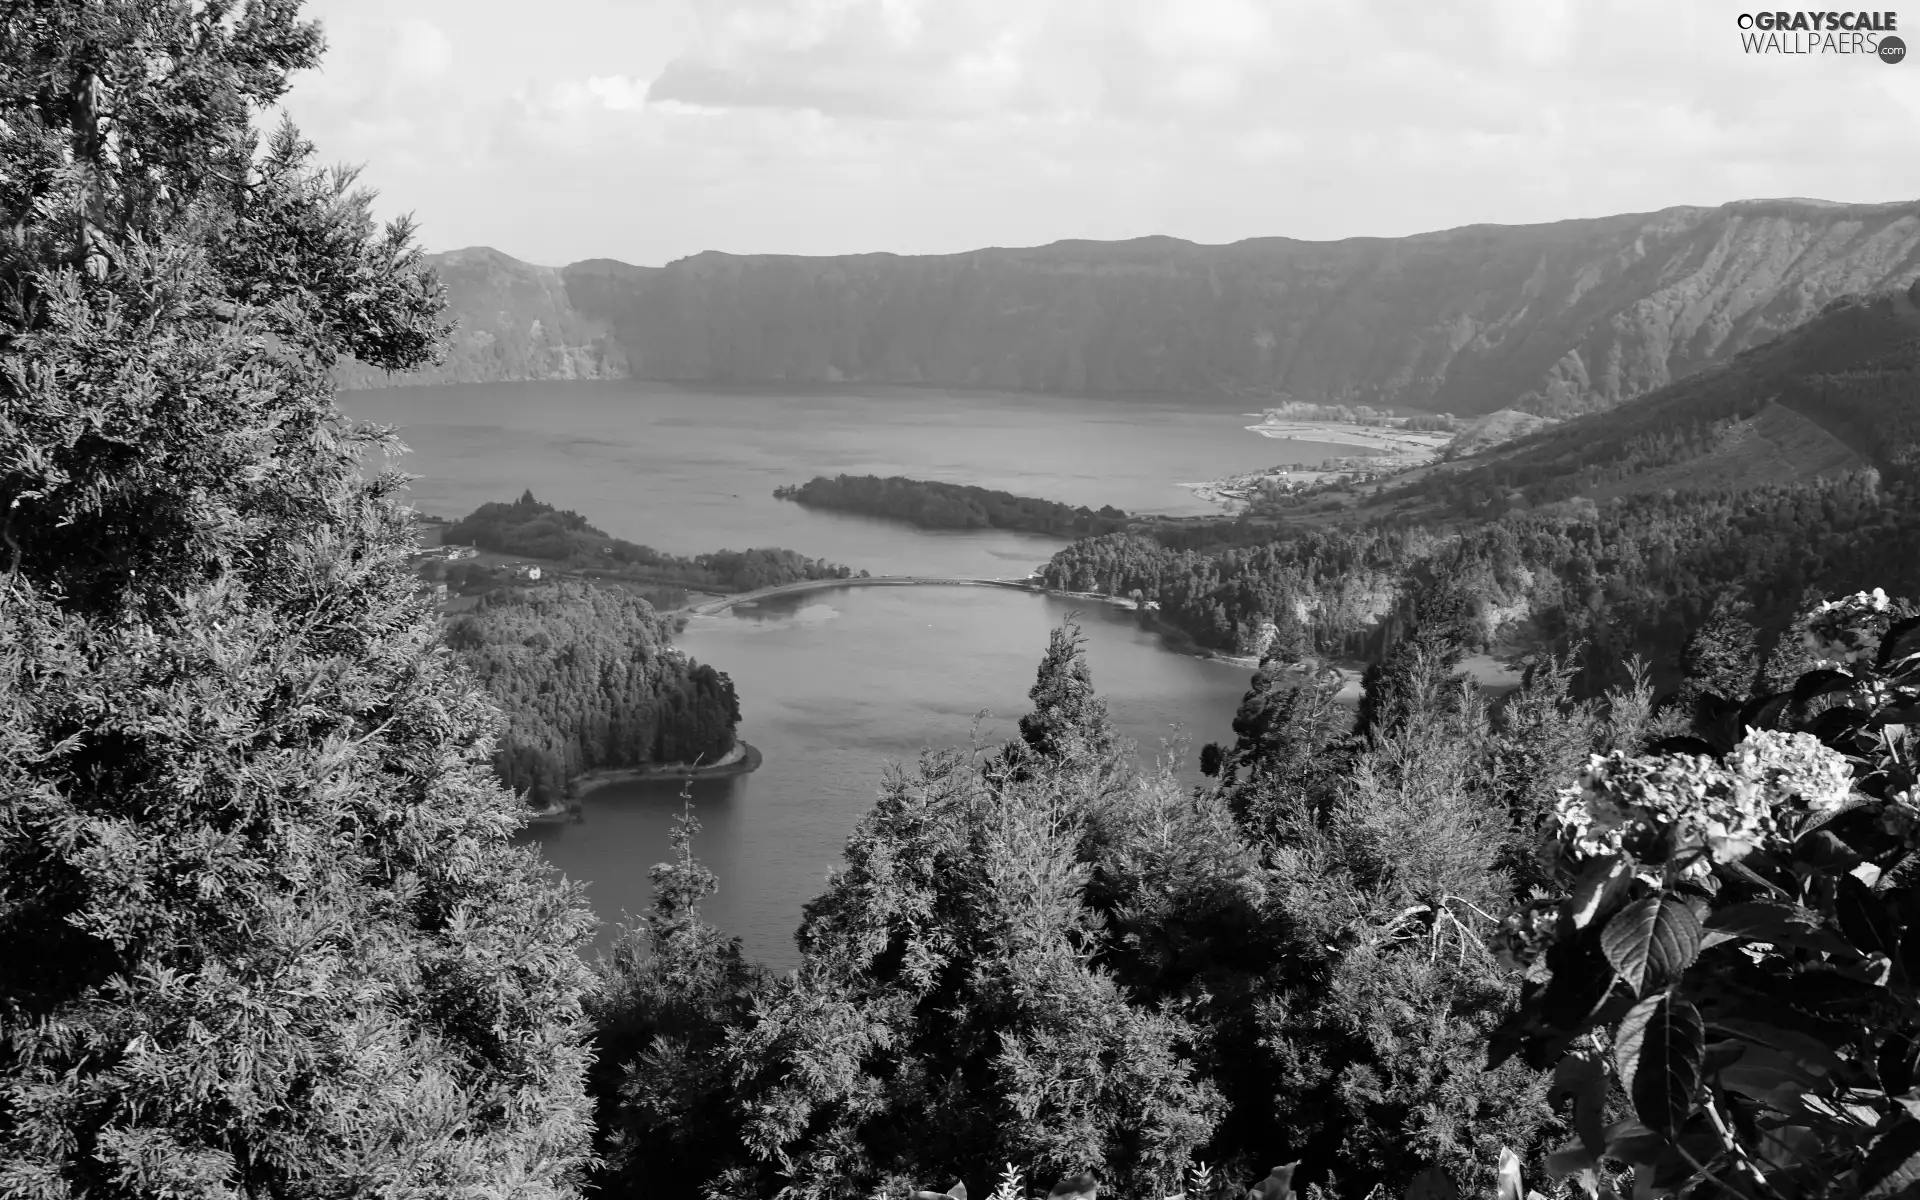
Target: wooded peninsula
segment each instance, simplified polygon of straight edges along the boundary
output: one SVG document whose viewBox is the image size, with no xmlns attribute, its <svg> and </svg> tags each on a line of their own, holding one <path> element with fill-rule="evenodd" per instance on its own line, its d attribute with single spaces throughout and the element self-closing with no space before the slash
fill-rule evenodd
<svg viewBox="0 0 1920 1200">
<path fill-rule="evenodd" d="M 818 476 L 803 484 L 778 487 L 773 496 L 807 506 L 888 518 L 931 529 L 994 528 L 1067 537 L 1089 536 L 1128 529 L 1128 513 L 1108 505 L 1096 510 L 979 487 L 897 477 L 843 476 Z"/>
</svg>

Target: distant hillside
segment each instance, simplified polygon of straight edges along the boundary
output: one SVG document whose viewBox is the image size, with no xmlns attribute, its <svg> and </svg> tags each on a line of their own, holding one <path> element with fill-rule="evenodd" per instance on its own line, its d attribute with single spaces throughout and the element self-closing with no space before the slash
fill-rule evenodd
<svg viewBox="0 0 1920 1200">
<path fill-rule="evenodd" d="M 1850 205 L 1800 201 L 1757 201 L 1528 226 L 1477 226 L 1401 238 L 1362 238 L 1320 243 L 1270 237 L 1211 247 L 1163 237 L 912 257 L 878 254 L 831 257 L 701 254 L 655 269 L 595 259 L 552 272 L 479 249 L 440 258 L 464 332 L 445 367 L 390 382 L 623 375 L 678 381 L 920 384 L 1036 391 L 1224 394 L 1486 414 L 1508 407 L 1552 416 L 1597 409 L 1643 394 L 1804 322 L 1835 296 L 1908 285 L 1920 271 L 1920 203 Z M 390 381 L 351 367 L 342 376 L 357 387 Z"/>
<path fill-rule="evenodd" d="M 1447 447 L 1450 452 L 1461 455 L 1469 455 L 1535 432 L 1549 424 L 1551 419 L 1513 409 L 1504 409 L 1469 421 L 1456 435 Z"/>
<path fill-rule="evenodd" d="M 1669 489 L 1722 489 L 1804 482 L 1866 467 L 1910 473 L 1920 461 L 1920 282 L 1908 290 L 1835 300 L 1805 326 L 1609 412 L 1590 414 L 1537 431 L 1450 467 L 1436 467 L 1375 501 L 1405 511 L 1413 501 L 1436 501 L 1453 514 L 1482 515 L 1582 497 L 1596 500 Z"/>
<path fill-rule="evenodd" d="M 336 373 L 343 387 L 361 388 L 414 383 L 477 382 L 541 379 L 624 377 L 630 372 L 622 350 L 608 338 L 605 326 L 581 314 L 572 303 L 562 272 L 553 268 L 529 265 L 482 246 L 431 256 L 436 273 L 448 291 L 449 311 L 459 322 L 444 366 L 394 375 L 353 361 L 342 365 Z"/>
</svg>

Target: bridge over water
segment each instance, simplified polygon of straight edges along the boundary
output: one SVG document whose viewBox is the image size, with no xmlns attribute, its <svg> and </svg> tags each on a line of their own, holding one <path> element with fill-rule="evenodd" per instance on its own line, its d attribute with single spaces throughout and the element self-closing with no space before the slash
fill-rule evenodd
<svg viewBox="0 0 1920 1200">
<path fill-rule="evenodd" d="M 874 586 L 975 586 L 998 587 L 1039 593 L 1047 591 L 1033 577 L 1005 578 L 944 577 L 916 575 L 879 575 L 874 576 L 810 580 L 772 586 L 720 597 L 688 605 L 683 611 L 692 615 L 715 615 L 740 604 L 753 602 L 769 597 L 840 588 Z"/>
</svg>

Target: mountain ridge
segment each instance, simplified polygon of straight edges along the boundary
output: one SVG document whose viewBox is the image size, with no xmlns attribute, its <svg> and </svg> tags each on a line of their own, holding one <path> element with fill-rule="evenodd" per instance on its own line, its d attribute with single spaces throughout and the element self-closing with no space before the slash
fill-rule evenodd
<svg viewBox="0 0 1920 1200">
<path fill-rule="evenodd" d="M 1211 246 L 1162 235 L 1108 242 L 1068 239 L 1041 246 L 914 256 L 883 252 L 827 257 L 706 251 L 653 268 L 594 258 L 559 268 L 536 267 L 480 246 L 433 256 L 460 325 L 446 364 L 393 379 L 346 363 L 342 385 L 625 377 L 707 384 L 913 385 L 1037 392 L 1271 396 L 1484 415 L 1507 407 L 1550 417 L 1603 409 L 1655 389 L 1802 324 L 1839 296 L 1905 286 L 1920 274 L 1920 202 L 1746 201 L 1524 225 L 1470 225 L 1395 238 L 1362 237 L 1322 243 L 1270 236 Z"/>
<path fill-rule="evenodd" d="M 1464 458 L 1411 472 L 1384 489 L 1355 515 L 1392 511 L 1431 520 L 1447 514 L 1481 516 L 1583 498 L 1590 501 L 1664 490 L 1722 490 L 1832 478 L 1868 467 L 1901 476 L 1920 466 L 1920 280 L 1909 287 L 1840 298 L 1791 331 L 1614 408 L 1537 429 Z"/>
</svg>

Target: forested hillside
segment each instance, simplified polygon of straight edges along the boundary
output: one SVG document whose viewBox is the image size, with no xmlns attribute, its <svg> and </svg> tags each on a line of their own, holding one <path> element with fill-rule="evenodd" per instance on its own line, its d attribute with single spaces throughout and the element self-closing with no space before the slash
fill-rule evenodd
<svg viewBox="0 0 1920 1200">
<path fill-rule="evenodd" d="M 1235 653 L 1326 653 L 1372 657 L 1400 633 L 1407 588 L 1442 570 L 1469 579 L 1475 601 L 1474 645 L 1562 651 L 1582 642 L 1591 647 L 1583 689 L 1617 681 L 1626 654 L 1636 651 L 1667 664 L 1720 590 L 1736 588 L 1777 625 L 1808 588 L 1843 589 L 1879 582 L 1920 592 L 1920 527 L 1909 491 L 1888 488 L 1870 471 L 1829 482 L 1768 488 L 1645 495 L 1561 512 L 1516 514 L 1454 532 L 1409 526 L 1287 533 L 1261 528 L 1254 543 L 1199 551 L 1170 549 L 1155 538 L 1130 533 L 1084 540 L 1056 554 L 1041 572 L 1050 587 L 1158 600 L 1161 617 L 1206 646 Z"/>
<path fill-rule="evenodd" d="M 567 781 L 586 771 L 698 760 L 714 763 L 733 749 L 740 710 L 733 684 L 725 675 L 671 648 L 668 626 L 645 601 L 622 590 L 569 582 L 533 589 L 501 588 L 484 595 L 475 609 L 449 617 L 444 639 L 499 705 L 507 720 L 492 761 L 501 781 L 542 809 L 565 797 Z"/>
<path fill-rule="evenodd" d="M 1408 586 L 1441 570 L 1471 581 L 1478 643 L 1564 652 L 1583 642 L 1593 649 L 1580 685 L 1589 692 L 1615 681 L 1628 652 L 1669 664 L 1717 594 L 1732 587 L 1777 631 L 1806 589 L 1853 590 L 1874 583 L 1920 591 L 1920 472 L 1920 307 L 1904 292 L 1838 300 L 1810 324 L 1688 379 L 1609 411 L 1561 423 L 1480 456 L 1413 472 L 1330 526 L 1244 519 L 1085 539 L 1058 553 L 1041 574 L 1050 587 L 1156 599 L 1164 618 L 1205 646 L 1228 651 L 1375 655 L 1399 633 Z"/>
<path fill-rule="evenodd" d="M 1711 369 L 1612 411 L 1561 423 L 1451 468 L 1436 469 L 1383 497 L 1381 504 L 1399 506 L 1430 498 L 1442 505 L 1442 514 L 1488 515 L 1567 499 L 1665 488 L 1786 483 L 1858 465 L 1908 472 L 1920 459 L 1920 286 L 1911 290 L 1837 299 L 1808 324 Z M 1770 462 L 1757 461 L 1751 451 L 1756 426 L 1790 445 Z"/>
<path fill-rule="evenodd" d="M 1607 407 L 1690 374 L 1802 323 L 1840 295 L 1908 285 L 1920 271 L 1920 204 L 1850 205 L 1802 201 L 1754 201 L 1530 226 L 1475 226 L 1405 237 L 1310 243 L 1275 236 L 1210 247 L 1162 237 L 906 257 L 880 253 L 822 258 L 704 253 L 654 269 L 595 259 L 561 269 L 566 305 L 534 283 L 547 269 L 517 264 L 486 275 L 488 286 L 457 286 L 453 311 L 465 329 L 446 364 L 388 382 L 567 377 L 597 369 L 652 379 L 744 383 L 864 382 L 1062 392 L 1218 393 L 1479 414 L 1512 407 L 1552 416 Z M 494 251 L 460 250 L 446 257 L 451 275 L 464 282 Z M 592 351 L 559 353 L 555 342 L 591 344 Z M 353 371 L 355 384 L 381 381 Z"/>
<path fill-rule="evenodd" d="M 775 489 L 774 496 L 804 505 L 902 520 L 924 528 L 970 529 L 990 527 L 1063 536 L 1099 534 L 1127 528 L 1127 514 L 1109 505 L 1096 510 L 972 486 L 890 477 L 840 475 L 836 477 L 817 477 L 805 483 Z"/>
<path fill-rule="evenodd" d="M 1442 575 L 1412 589 L 1409 632 L 1368 676 L 1357 722 L 1322 683 L 1264 663 L 1234 720 L 1235 741 L 1202 754 L 1211 785 L 1192 790 L 1127 765 L 1071 625 L 1053 633 L 1016 740 L 989 756 L 932 752 L 892 775 L 800 929 L 802 968 L 785 982 L 753 970 L 697 910 L 714 885 L 682 825 L 677 862 L 655 867 L 656 908 L 613 963 L 596 1003 L 605 1065 L 596 1070 L 611 1191 L 686 1195 L 702 1180 L 720 1194 L 900 1195 L 956 1179 L 971 1193 L 1024 1196 L 1028 1179 L 1127 1197 L 1230 1194 L 1364 1196 L 1690 1196 L 1748 1169 L 1791 1194 L 1865 1200 L 1903 1161 L 1878 1147 L 1871 1127 L 1920 1136 L 1906 1102 L 1920 999 L 1886 948 L 1911 922 L 1912 883 L 1883 871 L 1915 862 L 1911 719 L 1920 700 L 1920 608 L 1873 591 L 1811 608 L 1795 622 L 1794 650 L 1766 671 L 1730 611 L 1684 657 L 1702 697 L 1696 713 L 1657 708 L 1642 677 L 1594 702 L 1571 694 L 1576 662 L 1543 656 L 1496 712 L 1456 671 L 1471 627 L 1469 589 Z M 1858 1105 L 1858 1122 L 1819 1119 L 1840 1088 Z"/>
<path fill-rule="evenodd" d="M 513 503 L 490 502 L 447 528 L 442 535 L 443 544 L 473 546 L 499 553 L 560 562 L 592 574 L 685 587 L 743 591 L 803 580 L 849 578 L 852 568 L 806 557 L 795 551 L 779 548 L 714 551 L 689 558 L 669 554 L 612 537 L 591 525 L 582 515 L 537 501 L 529 490 Z"/>
</svg>

